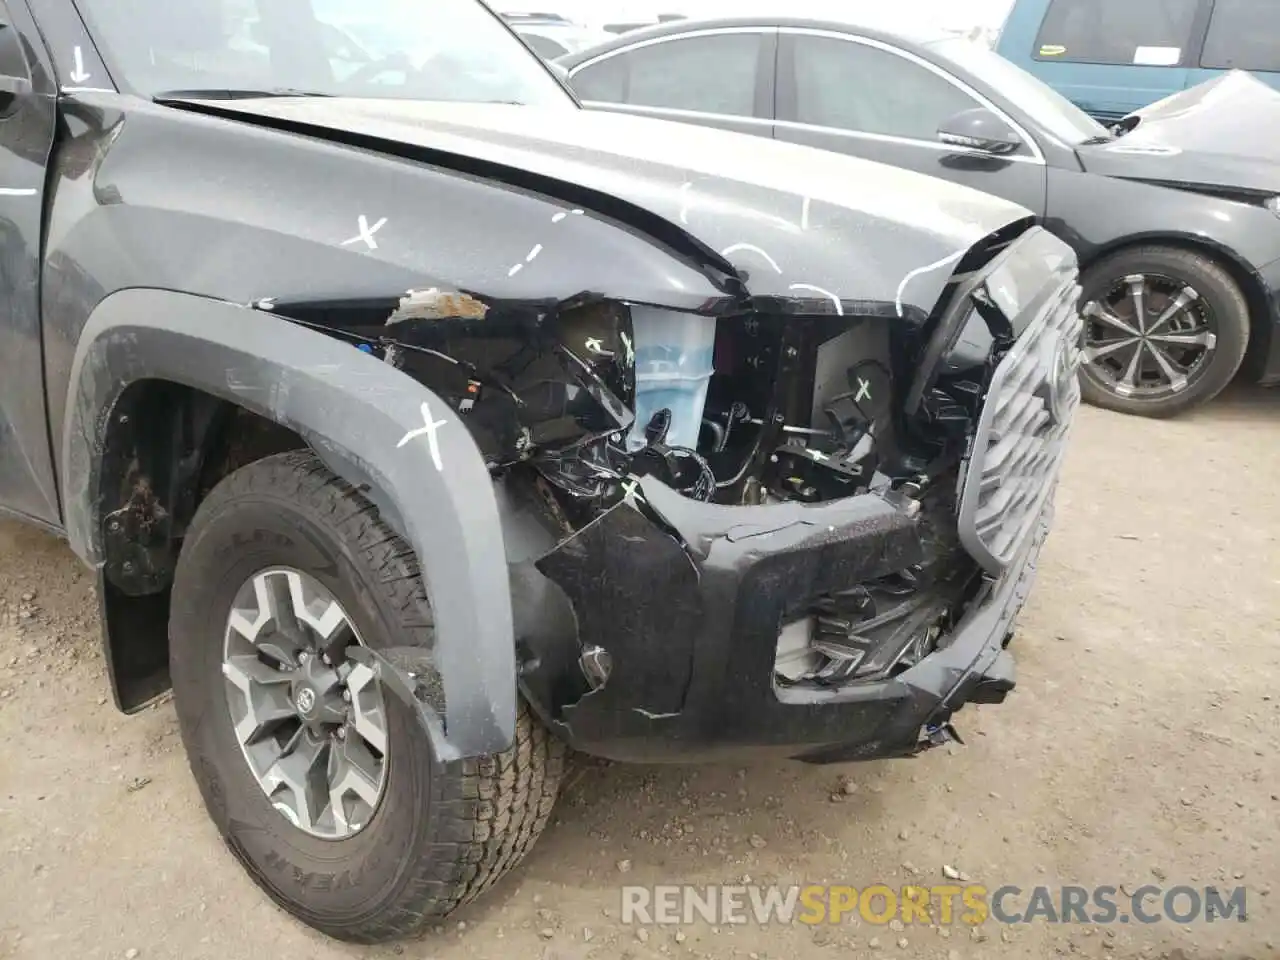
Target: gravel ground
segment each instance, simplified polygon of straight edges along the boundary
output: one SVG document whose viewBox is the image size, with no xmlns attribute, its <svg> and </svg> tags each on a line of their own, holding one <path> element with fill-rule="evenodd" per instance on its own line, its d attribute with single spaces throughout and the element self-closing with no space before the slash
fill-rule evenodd
<svg viewBox="0 0 1280 960">
<path fill-rule="evenodd" d="M 1270 736 L 1280 720 L 1280 643 L 1280 392 L 1237 391 L 1199 414 L 1173 422 L 1147 422 L 1085 409 L 1060 495 L 1060 514 L 1017 642 L 1020 686 L 1005 705 L 966 709 L 957 719 L 968 746 L 934 751 L 914 761 L 820 768 L 770 763 L 747 768 L 631 768 L 586 764 L 569 787 L 556 820 L 525 865 L 487 898 L 420 943 L 365 949 L 329 942 L 298 925 L 267 902 L 218 842 L 185 765 L 171 704 L 125 719 L 108 706 L 91 580 L 60 542 L 10 523 L 0 523 L 0 883 L 0 955 L 28 958 L 383 958 L 652 958 L 916 957 L 940 959 L 1085 957 L 1263 960 L 1280 956 L 1280 783 Z M 1243 885 L 1248 889 L 1249 923 L 986 927 L 982 930 L 868 926 L 655 929 L 642 936 L 618 920 L 620 884 L 752 882 L 942 883 L 945 864 L 985 884 Z"/>
</svg>

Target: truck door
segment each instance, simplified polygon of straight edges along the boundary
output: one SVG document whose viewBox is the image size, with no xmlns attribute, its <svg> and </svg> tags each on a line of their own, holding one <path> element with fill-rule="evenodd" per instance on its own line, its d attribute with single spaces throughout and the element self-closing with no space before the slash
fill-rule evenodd
<svg viewBox="0 0 1280 960">
<path fill-rule="evenodd" d="M 57 104 L 56 89 L 39 36 L 24 4 L 0 1 L 0 509 L 56 525 L 60 523 L 45 400 L 40 308 L 41 254 L 45 173 L 54 136 Z"/>
</svg>

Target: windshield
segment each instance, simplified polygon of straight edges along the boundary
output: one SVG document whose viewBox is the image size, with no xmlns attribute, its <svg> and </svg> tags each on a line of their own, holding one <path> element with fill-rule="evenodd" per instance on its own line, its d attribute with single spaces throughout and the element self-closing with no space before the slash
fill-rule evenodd
<svg viewBox="0 0 1280 960">
<path fill-rule="evenodd" d="M 959 67 L 976 77 L 1024 112 L 1054 137 L 1073 147 L 1093 138 L 1110 138 L 1108 131 L 1071 102 L 1044 83 L 987 47 L 962 38 L 949 38 L 929 44 Z"/>
<path fill-rule="evenodd" d="M 337 96 L 574 106 L 572 99 L 534 55 L 478 0 L 77 0 L 120 88 L 149 97 L 172 91 L 294 91 Z"/>
</svg>

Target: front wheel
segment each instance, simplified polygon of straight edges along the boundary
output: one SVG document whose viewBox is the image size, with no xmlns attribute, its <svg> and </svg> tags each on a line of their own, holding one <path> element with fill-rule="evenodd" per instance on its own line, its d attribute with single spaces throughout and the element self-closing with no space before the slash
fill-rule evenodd
<svg viewBox="0 0 1280 960">
<path fill-rule="evenodd" d="M 1250 322 L 1247 300 L 1230 274 L 1218 263 L 1204 254 L 1163 246 L 1146 246 L 1118 252 L 1089 267 L 1083 275 L 1084 362 L 1081 368 L 1082 396 L 1089 404 L 1143 417 L 1170 417 L 1210 400 L 1229 384 L 1242 363 L 1248 343 Z"/>
<path fill-rule="evenodd" d="M 224 479 L 200 506 L 184 542 L 175 578 L 170 626 L 171 664 L 176 710 L 189 761 L 211 818 L 253 879 L 288 912 L 325 933 L 352 942 L 370 943 L 410 936 L 480 893 L 523 858 L 548 821 L 557 794 L 565 751 L 521 704 L 514 747 L 499 755 L 441 764 L 404 704 L 383 693 L 370 671 L 342 655 L 354 642 L 375 648 L 416 647 L 422 651 L 421 674 L 430 673 L 434 640 L 431 614 L 413 551 L 378 518 L 375 507 L 308 453 L 289 453 L 252 463 Z"/>
</svg>

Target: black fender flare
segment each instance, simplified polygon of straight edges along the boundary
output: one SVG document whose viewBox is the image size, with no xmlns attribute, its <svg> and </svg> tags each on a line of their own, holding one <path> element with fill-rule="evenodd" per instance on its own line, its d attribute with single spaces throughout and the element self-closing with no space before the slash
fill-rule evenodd
<svg viewBox="0 0 1280 960">
<path fill-rule="evenodd" d="M 437 629 L 436 656 L 446 697 L 442 741 L 435 744 L 440 759 L 480 756 L 506 750 L 513 741 L 516 716 L 516 657 L 503 533 L 491 478 L 465 424 L 436 394 L 404 373 L 342 341 L 252 307 L 159 289 L 129 289 L 109 295 L 95 308 L 81 333 L 73 364 L 62 437 L 63 490 L 67 535 L 74 553 L 95 570 L 105 563 L 99 484 L 104 444 L 115 405 L 131 382 L 161 378 L 207 392 L 297 432 L 340 475 L 354 484 L 369 484 L 394 512 L 395 524 L 419 556 Z"/>
</svg>

